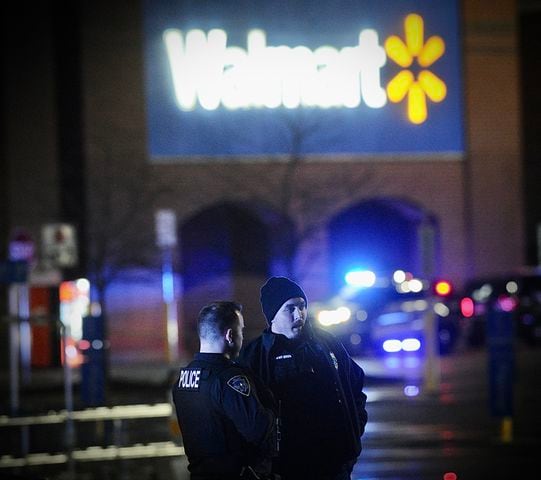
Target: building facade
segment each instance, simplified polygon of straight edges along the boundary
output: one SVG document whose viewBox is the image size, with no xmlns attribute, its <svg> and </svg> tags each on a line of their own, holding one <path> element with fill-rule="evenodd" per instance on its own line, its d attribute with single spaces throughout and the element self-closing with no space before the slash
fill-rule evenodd
<svg viewBox="0 0 541 480">
<path fill-rule="evenodd" d="M 57 5 L 42 3 L 40 12 L 20 12 L 12 21 L 4 83 L 4 151 L 7 166 L 2 185 L 8 208 L 2 208 L 2 244 L 6 250 L 15 231 L 23 229 L 36 239 L 36 265 L 42 255 L 40 242 L 43 225 L 67 222 L 75 226 L 79 237 L 79 266 L 64 270 L 64 275 L 85 276 L 104 293 L 112 360 L 160 360 L 169 353 L 166 317 L 180 323 L 180 351 L 190 352 L 197 348 L 193 322 L 200 306 L 216 298 L 236 298 L 244 304 L 250 335 L 265 326 L 258 299 L 260 285 L 269 274 L 289 274 L 302 283 L 310 299 L 324 299 L 335 292 L 345 271 L 356 266 L 388 272 L 401 267 L 423 277 L 446 277 L 458 287 L 473 276 L 509 271 L 525 264 L 522 188 L 520 105 L 516 2 L 461 1 L 441 3 L 456 8 L 455 42 L 446 44 L 446 53 L 455 52 L 455 60 L 444 68 L 458 85 L 447 84 L 447 100 L 456 102 L 447 117 L 438 113 L 439 103 L 426 99 L 428 118 L 417 123 L 439 122 L 439 128 L 411 134 L 422 148 L 386 149 L 384 144 L 409 140 L 404 130 L 414 132 L 413 122 L 386 133 L 375 115 L 366 119 L 361 132 L 364 142 L 375 142 L 366 152 L 355 148 L 355 132 L 348 123 L 332 132 L 333 117 L 313 120 L 308 116 L 285 116 L 280 149 L 260 147 L 275 141 L 275 118 L 266 132 L 263 123 L 252 132 L 253 117 L 222 116 L 209 127 L 201 119 L 175 131 L 175 119 L 151 103 L 159 84 L 150 78 L 157 58 L 149 58 L 150 33 L 162 17 L 153 14 L 153 2 L 82 2 L 67 12 L 74 22 L 62 21 Z M 175 214 L 174 240 L 165 247 L 156 244 L 156 212 L 164 210 Z M 204 10 L 190 17 L 194 2 L 178 2 L 177 18 L 190 19 L 183 28 L 205 29 Z M 163 267 L 173 267 L 174 302 L 164 306 Z M 249 50 L 248 39 L 228 30 L 237 52 Z M 406 115 L 406 100 L 385 106 L 394 116 Z M 250 26 L 247 14 L 242 21 L 224 23 L 245 33 Z M 426 15 L 423 26 L 426 40 L 438 34 Z M 403 17 L 396 18 L 397 36 L 407 42 Z M 193 150 L 175 150 L 175 134 Z M 348 128 L 352 133 L 333 143 L 332 134 L 342 135 Z M 222 144 L 212 139 L 212 132 L 219 132 Z M 336 147 L 353 138 L 351 148 Z M 22 41 L 13 31 L 29 32 Z M 385 142 L 371 139 L 385 133 Z"/>
</svg>

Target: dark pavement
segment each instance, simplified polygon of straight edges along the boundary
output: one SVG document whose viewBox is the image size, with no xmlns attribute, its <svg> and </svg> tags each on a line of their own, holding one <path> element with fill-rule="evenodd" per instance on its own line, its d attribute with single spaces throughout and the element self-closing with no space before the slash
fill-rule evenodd
<svg viewBox="0 0 541 480">
<path fill-rule="evenodd" d="M 406 371 L 399 381 L 391 381 L 386 386 L 380 382 L 372 383 L 369 379 L 369 422 L 364 439 L 364 450 L 354 470 L 353 479 L 416 479 L 420 480 L 439 479 L 450 480 L 523 478 L 524 473 L 538 470 L 537 452 L 541 446 L 541 416 L 538 411 L 541 394 L 541 351 L 520 347 L 516 353 L 515 383 L 513 388 L 514 406 L 512 421 L 513 430 L 511 440 L 501 434 L 502 418 L 493 416 L 490 409 L 489 360 L 487 350 L 465 351 L 441 359 L 441 380 L 436 392 L 427 393 L 415 374 Z M 407 396 L 403 393 L 419 386 L 419 395 Z M 367 365 L 368 372 L 378 370 Z"/>
<path fill-rule="evenodd" d="M 524 478 L 524 472 L 537 470 L 537 452 L 541 446 L 541 416 L 538 411 L 541 394 L 541 350 L 522 347 L 517 348 L 515 382 L 513 390 L 514 406 L 512 438 L 505 439 L 500 432 L 502 419 L 491 415 L 488 380 L 488 357 L 485 349 L 464 351 L 441 358 L 441 380 L 429 391 L 424 387 L 421 368 L 395 368 L 390 375 L 375 359 L 359 358 L 359 363 L 366 369 L 369 421 L 364 439 L 364 449 L 351 477 L 355 480 L 387 479 L 448 480 Z M 70 471 L 67 464 L 13 468 L 0 468 L 0 479 L 15 473 L 27 478 L 70 479 L 119 479 L 134 480 L 186 478 L 185 458 L 179 455 L 161 457 L 130 458 L 74 462 Z M 182 445 L 172 418 L 125 419 L 120 426 L 111 422 L 82 422 L 76 425 L 77 449 L 115 444 L 123 446 L 151 444 L 162 445 L 161 454 L 166 451 L 168 445 Z M 163 404 L 169 402 L 169 385 L 173 373 L 168 365 L 142 365 L 113 369 L 107 397 L 107 405 Z M 63 375 L 61 370 L 33 372 L 31 383 L 21 389 L 21 415 L 43 414 L 50 410 L 57 411 L 64 409 Z M 65 438 L 63 424 L 34 426 L 29 429 L 30 452 L 60 452 Z M 1 454 L 17 455 L 20 450 L 20 432 L 12 427 L 4 427 L 0 439 Z M 4 374 L 1 384 L 1 414 L 8 414 L 9 387 Z M 75 374 L 74 410 L 85 408 L 79 397 L 79 377 Z M 0 464 L 5 466 L 7 457 L 1 457 Z"/>
</svg>

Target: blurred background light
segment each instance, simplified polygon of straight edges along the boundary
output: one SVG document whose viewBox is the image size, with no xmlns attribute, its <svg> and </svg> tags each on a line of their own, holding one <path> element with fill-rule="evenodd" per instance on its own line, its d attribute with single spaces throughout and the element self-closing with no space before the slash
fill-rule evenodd
<svg viewBox="0 0 541 480">
<path fill-rule="evenodd" d="M 367 270 L 353 270 L 346 273 L 345 278 L 346 283 L 349 285 L 368 288 L 374 286 L 376 280 L 376 276 L 374 272 Z"/>
<path fill-rule="evenodd" d="M 460 309 L 462 314 L 465 318 L 469 318 L 473 316 L 475 310 L 474 303 L 472 299 L 468 297 L 465 297 L 461 299 L 460 304 Z"/>
<path fill-rule="evenodd" d="M 415 385 L 406 385 L 404 388 L 404 392 L 405 396 L 409 397 L 413 397 L 419 395 L 419 387 Z"/>
<path fill-rule="evenodd" d="M 318 313 L 317 317 L 320 324 L 324 326 L 328 326 L 343 323 L 349 320 L 351 316 L 351 312 L 349 308 L 345 307 L 340 307 L 335 310 L 323 310 Z"/>
<path fill-rule="evenodd" d="M 397 339 L 388 339 L 383 342 L 382 346 L 383 350 L 389 353 L 399 352 L 402 348 L 401 341 Z"/>
<path fill-rule="evenodd" d="M 401 345 L 402 350 L 409 352 L 418 351 L 421 347 L 421 342 L 416 338 L 405 338 L 407 339 L 402 340 Z"/>
</svg>

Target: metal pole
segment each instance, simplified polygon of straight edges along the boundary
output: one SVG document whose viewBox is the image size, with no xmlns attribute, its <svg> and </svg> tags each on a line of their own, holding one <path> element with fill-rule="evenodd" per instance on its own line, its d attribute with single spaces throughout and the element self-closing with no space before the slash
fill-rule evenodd
<svg viewBox="0 0 541 480">
<path fill-rule="evenodd" d="M 65 433 L 65 438 L 68 455 L 68 467 L 70 478 L 74 478 L 74 461 L 72 453 L 75 443 L 75 434 L 73 418 L 73 382 L 72 371 L 69 358 L 70 358 L 70 354 L 68 342 L 70 335 L 70 326 L 62 323 L 61 332 L 62 330 L 63 356 L 64 389 L 65 407 L 67 413 Z"/>
<path fill-rule="evenodd" d="M 160 209 L 155 212 L 155 225 L 156 229 L 157 245 L 162 250 L 162 293 L 166 311 L 166 319 L 167 359 L 169 363 L 177 363 L 179 355 L 179 341 L 178 308 L 174 280 L 173 255 L 174 249 L 177 248 L 177 234 L 176 213 L 170 209 Z"/>
<path fill-rule="evenodd" d="M 434 299 L 430 299 L 428 308 L 425 313 L 424 322 L 425 355 L 424 376 L 424 388 L 427 394 L 438 394 L 440 390 L 440 382 L 441 372 L 439 355 L 438 334 L 438 328 L 436 314 L 434 310 Z"/>
<path fill-rule="evenodd" d="M 19 411 L 19 361 L 20 339 L 18 308 L 18 291 L 16 283 L 9 286 L 8 297 L 10 320 L 9 324 L 10 350 L 10 409 L 12 415 L 17 415 Z"/>
<path fill-rule="evenodd" d="M 178 323 L 177 302 L 176 300 L 173 267 L 173 249 L 170 247 L 164 247 L 163 252 L 162 283 L 163 298 L 166 308 L 167 353 L 168 363 L 178 363 L 178 347 L 179 343 L 178 334 Z"/>
<path fill-rule="evenodd" d="M 29 289 L 28 283 L 18 284 L 18 315 L 20 319 L 19 327 L 20 333 L 20 347 L 21 375 L 22 383 L 26 385 L 30 384 L 31 378 L 31 330 L 29 322 L 30 312 Z"/>
</svg>

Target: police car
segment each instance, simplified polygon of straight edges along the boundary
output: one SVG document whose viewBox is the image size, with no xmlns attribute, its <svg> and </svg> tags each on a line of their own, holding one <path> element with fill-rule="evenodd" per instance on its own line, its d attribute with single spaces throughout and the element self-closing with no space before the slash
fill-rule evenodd
<svg viewBox="0 0 541 480">
<path fill-rule="evenodd" d="M 348 285 L 337 295 L 326 302 L 312 304 L 311 309 L 312 321 L 336 335 L 352 355 L 391 355 L 403 352 L 422 352 L 425 346 L 427 322 L 433 315 L 440 354 L 451 353 L 459 337 L 459 304 L 453 293 L 451 284 L 443 280 L 432 282 L 417 278 L 407 272 L 398 269 L 390 276 L 378 276 L 374 273 L 367 271 L 355 273 L 356 277 L 349 278 Z"/>
</svg>

